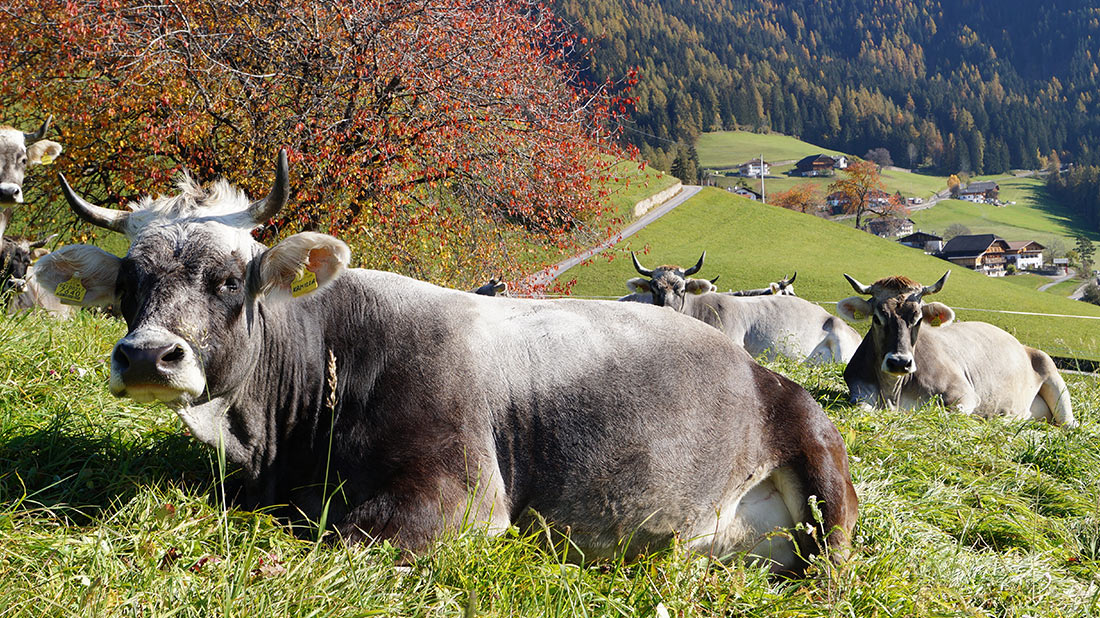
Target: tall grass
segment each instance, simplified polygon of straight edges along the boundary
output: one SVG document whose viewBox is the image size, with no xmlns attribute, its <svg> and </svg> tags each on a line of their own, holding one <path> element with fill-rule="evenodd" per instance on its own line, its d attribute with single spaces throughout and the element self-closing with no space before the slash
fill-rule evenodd
<svg viewBox="0 0 1100 618">
<path fill-rule="evenodd" d="M 82 315 L 66 324 L 35 316 L 0 321 L 0 616 L 653 616 L 659 603 L 673 616 L 1082 616 L 1100 613 L 1100 385 L 1092 377 L 1068 376 L 1080 428 L 1067 430 L 1043 424 L 966 418 L 933 405 L 916 412 L 865 412 L 847 405 L 839 367 L 806 367 L 782 360 L 771 366 L 804 384 L 838 425 L 847 445 L 861 508 L 852 557 L 840 570 L 827 568 L 819 561 L 805 579 L 783 580 L 742 564 L 713 563 L 676 546 L 636 562 L 567 563 L 560 548 L 548 548 L 541 530 L 489 539 L 475 528 L 451 535 L 405 569 L 395 568 L 399 555 L 390 545 L 354 546 L 296 538 L 278 521 L 263 513 L 226 511 L 220 506 L 218 454 L 192 441 L 170 410 L 113 399 L 106 390 L 108 353 L 124 327 L 105 317 Z"/>
</svg>

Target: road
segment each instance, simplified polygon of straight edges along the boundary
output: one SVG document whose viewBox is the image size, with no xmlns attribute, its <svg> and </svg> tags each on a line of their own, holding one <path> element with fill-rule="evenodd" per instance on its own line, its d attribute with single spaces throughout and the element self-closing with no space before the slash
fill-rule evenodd
<svg viewBox="0 0 1100 618">
<path fill-rule="evenodd" d="M 622 230 L 619 234 L 598 245 L 518 282 L 518 289 L 523 290 L 533 290 L 537 295 L 559 276 L 567 270 L 586 260 L 636 233 L 654 221 L 680 205 L 700 191 L 703 187 L 695 185 L 684 185 L 682 190 L 673 197 L 661 204 L 655 207 Z"/>
</svg>

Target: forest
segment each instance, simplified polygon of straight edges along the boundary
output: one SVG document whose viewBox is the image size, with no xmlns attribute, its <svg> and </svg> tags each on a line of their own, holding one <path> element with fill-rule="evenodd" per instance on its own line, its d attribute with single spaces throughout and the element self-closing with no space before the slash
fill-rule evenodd
<svg viewBox="0 0 1100 618">
<path fill-rule="evenodd" d="M 813 0 L 690 0 L 558 0 L 559 10 L 593 41 L 586 69 L 595 79 L 621 75 L 635 67 L 638 71 L 636 114 L 624 126 L 626 136 L 657 166 L 667 170 L 700 132 L 738 128 L 789 134 L 824 146 L 858 154 L 880 146 L 888 149 L 897 165 L 940 172 L 997 173 L 1014 168 L 1035 168 L 1054 151 L 1065 163 L 1100 164 L 1100 127 L 1097 94 L 1100 77 L 1100 9 L 1074 0 L 979 2 L 876 0 L 824 3 Z"/>
</svg>

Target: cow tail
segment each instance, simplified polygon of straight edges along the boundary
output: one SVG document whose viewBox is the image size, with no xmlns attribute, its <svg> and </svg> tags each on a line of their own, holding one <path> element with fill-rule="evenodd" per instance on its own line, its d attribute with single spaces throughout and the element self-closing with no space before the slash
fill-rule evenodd
<svg viewBox="0 0 1100 618">
<path fill-rule="evenodd" d="M 1065 382 L 1053 361 L 1046 353 L 1029 347 L 1033 368 L 1044 378 L 1039 390 L 1039 395 L 1047 405 L 1051 412 L 1053 424 L 1072 427 L 1076 425 L 1072 410 L 1071 398 Z"/>
</svg>

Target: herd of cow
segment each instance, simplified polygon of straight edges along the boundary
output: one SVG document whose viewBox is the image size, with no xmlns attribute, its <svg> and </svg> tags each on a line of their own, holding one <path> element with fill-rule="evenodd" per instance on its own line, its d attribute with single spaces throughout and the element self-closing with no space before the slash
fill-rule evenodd
<svg viewBox="0 0 1100 618">
<path fill-rule="evenodd" d="M 387 272 L 347 268 L 351 255 L 346 243 L 327 235 L 303 231 L 267 248 L 250 233 L 278 213 L 290 196 L 288 157 L 280 151 L 271 192 L 254 202 L 224 180 L 203 187 L 184 174 L 174 196 L 142 199 L 119 211 L 85 201 L 60 175 L 60 187 L 73 211 L 88 223 L 125 234 L 131 247 L 123 259 L 90 245 L 69 245 L 42 256 L 30 267 L 34 243 L 4 239 L 4 286 L 32 286 L 41 295 L 76 306 L 114 306 L 129 328 L 111 351 L 110 390 L 141 402 L 162 401 L 175 409 L 195 438 L 219 448 L 242 469 L 238 501 L 243 507 L 275 507 L 291 521 L 327 519 L 347 541 L 387 539 L 411 551 L 423 550 L 445 530 L 473 522 L 495 533 L 545 517 L 586 559 L 643 553 L 680 538 L 688 548 L 723 558 L 745 553 L 778 572 L 801 573 L 807 553 L 826 548 L 840 561 L 850 546 L 858 504 L 841 435 L 816 401 L 800 385 L 756 363 L 752 356 L 781 354 L 813 362 L 843 362 L 852 400 L 864 406 L 913 408 L 935 397 L 963 412 L 1074 422 L 1066 387 L 1048 356 L 987 323 L 952 323 L 952 309 L 923 299 L 941 290 L 948 275 L 929 288 L 895 276 L 867 286 L 847 277 L 858 295 L 837 304 L 845 319 L 873 319 L 866 338 L 820 307 L 793 295 L 792 278 L 757 291 L 718 294 L 713 281 L 691 278 L 703 266 L 644 268 L 637 260 L 625 302 L 566 299 L 528 300 L 498 296 L 505 286 L 495 279 L 472 295 Z M 49 122 L 35 135 L 0 128 L 0 196 L 19 203 L 24 166 L 49 161 L 35 154 Z"/>
</svg>

